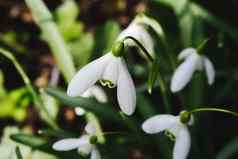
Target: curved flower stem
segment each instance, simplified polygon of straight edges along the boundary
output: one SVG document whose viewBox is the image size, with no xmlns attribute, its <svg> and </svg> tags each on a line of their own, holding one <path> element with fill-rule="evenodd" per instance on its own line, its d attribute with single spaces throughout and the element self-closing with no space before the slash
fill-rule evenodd
<svg viewBox="0 0 238 159">
<path fill-rule="evenodd" d="M 0 48 L 0 53 L 10 60 L 14 65 L 16 69 L 22 78 L 28 90 L 31 94 L 33 98 L 34 105 L 36 106 L 38 110 L 42 111 L 42 119 L 44 119 L 47 123 L 47 124 L 51 126 L 52 128 L 57 129 L 58 127 L 54 120 L 53 119 L 50 115 L 50 114 L 45 107 L 42 100 L 37 93 L 32 85 L 30 80 L 24 71 L 21 66 L 13 55 L 8 51 Z"/>
<path fill-rule="evenodd" d="M 127 132 L 123 132 L 115 131 L 116 132 L 110 131 L 105 132 L 101 133 L 105 136 L 112 135 L 129 135 L 131 134 Z"/>
<path fill-rule="evenodd" d="M 135 38 L 131 36 L 128 36 L 124 38 L 123 41 L 128 40 L 126 39 L 130 39 L 134 41 L 143 52 L 146 57 L 148 58 L 151 63 L 153 63 L 154 59 L 150 54 L 139 41 Z"/>
<path fill-rule="evenodd" d="M 238 118 L 238 113 L 228 110 L 224 109 L 216 108 L 198 108 L 196 109 L 195 109 L 189 112 L 191 113 L 204 112 L 208 111 L 206 112 L 211 111 L 216 112 L 220 112 L 232 115 Z"/>
<path fill-rule="evenodd" d="M 159 71 L 158 72 L 158 77 L 159 85 L 162 96 L 165 106 L 166 113 L 167 113 L 171 112 L 171 105 L 168 94 L 167 93 L 167 89 L 165 81 L 161 75 Z M 135 38 L 131 36 L 128 36 L 123 39 L 123 41 L 124 41 L 128 39 L 130 39 L 134 41 L 143 52 L 144 54 L 148 59 L 152 64 L 156 59 L 157 61 L 157 59 L 151 56 L 151 55 L 141 43 Z"/>
</svg>

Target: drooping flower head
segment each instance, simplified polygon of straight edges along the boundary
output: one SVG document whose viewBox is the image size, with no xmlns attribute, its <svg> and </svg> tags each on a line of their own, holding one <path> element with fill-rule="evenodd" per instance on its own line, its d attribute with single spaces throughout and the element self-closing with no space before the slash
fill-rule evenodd
<svg viewBox="0 0 238 159">
<path fill-rule="evenodd" d="M 119 35 L 117 40 L 111 51 L 103 56 L 93 61 L 82 68 L 73 78 L 70 82 L 68 86 L 67 93 L 70 96 L 81 96 L 91 87 L 98 81 L 100 81 L 102 85 L 111 88 L 117 87 L 117 97 L 119 105 L 121 109 L 125 114 L 130 115 L 135 111 L 136 103 L 136 93 L 134 83 L 128 71 L 127 66 L 123 57 L 122 57 L 125 50 L 125 46 L 132 44 L 130 41 L 125 40 L 125 42 L 121 40 L 127 36 L 131 36 L 135 38 L 142 43 L 145 47 L 149 46 L 151 50 L 152 47 L 149 39 L 149 35 L 146 31 L 141 24 L 137 24 L 136 22 L 133 23 Z M 150 46 L 149 45 L 148 42 L 150 43 Z"/>
<path fill-rule="evenodd" d="M 191 138 L 188 130 L 187 125 L 192 125 L 193 123 L 193 117 L 190 113 L 186 111 L 182 111 L 178 116 L 171 115 L 169 114 L 157 115 L 148 119 L 143 123 L 142 128 L 145 132 L 149 134 L 153 134 L 163 132 L 172 140 L 176 140 L 175 141 L 173 152 L 173 159 L 185 159 L 188 155 L 190 149 L 191 143 Z"/>
<path fill-rule="evenodd" d="M 209 86 L 210 85 L 214 83 L 215 75 L 215 70 L 213 65 L 211 61 L 205 56 L 198 53 L 196 49 L 192 48 L 187 48 L 180 53 L 178 57 L 178 60 L 184 60 L 178 67 L 172 77 L 171 84 L 171 91 L 173 92 L 177 92 L 183 89 L 192 78 L 193 75 L 196 70 L 203 71 L 201 70 L 205 70 L 208 81 Z"/>
<path fill-rule="evenodd" d="M 123 40 L 125 37 L 130 36 L 131 36 L 138 40 L 149 53 L 153 54 L 154 52 L 154 44 L 153 40 L 151 36 L 146 29 L 146 25 L 145 25 L 134 20 L 126 29 L 121 32 L 117 39 L 117 41 Z M 130 46 L 136 46 L 136 45 L 131 39 L 127 39 L 126 41 L 125 39 L 125 45 Z"/>
<path fill-rule="evenodd" d="M 78 152 L 82 155 L 87 155 L 91 154 L 91 159 L 101 159 L 101 156 L 96 146 L 95 147 L 96 137 L 96 129 L 94 125 L 90 123 L 88 123 L 85 128 L 86 134 L 81 136 L 80 138 L 71 138 L 60 140 L 53 144 L 53 149 L 59 151 L 67 151 L 75 149 L 78 149 Z"/>
</svg>

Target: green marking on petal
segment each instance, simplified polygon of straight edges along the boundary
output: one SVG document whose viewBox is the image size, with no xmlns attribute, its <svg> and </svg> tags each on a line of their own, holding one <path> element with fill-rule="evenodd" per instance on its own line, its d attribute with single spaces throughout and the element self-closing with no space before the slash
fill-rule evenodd
<svg viewBox="0 0 238 159">
<path fill-rule="evenodd" d="M 176 140 L 176 136 L 171 132 L 169 130 L 165 130 L 164 132 L 165 136 L 167 136 L 171 141 L 175 141 Z"/>
<path fill-rule="evenodd" d="M 112 81 L 104 79 L 103 79 L 101 80 L 100 81 L 101 85 L 106 86 L 109 88 L 115 88 L 116 87 L 116 83 L 115 85 Z"/>
</svg>

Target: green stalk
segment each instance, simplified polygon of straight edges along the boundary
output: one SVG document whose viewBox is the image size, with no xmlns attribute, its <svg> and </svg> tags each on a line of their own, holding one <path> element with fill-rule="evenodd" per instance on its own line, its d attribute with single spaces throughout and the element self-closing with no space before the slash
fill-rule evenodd
<svg viewBox="0 0 238 159">
<path fill-rule="evenodd" d="M 103 144 L 107 141 L 106 140 L 104 136 L 104 134 L 99 121 L 97 117 L 92 113 L 91 112 L 87 112 L 85 115 L 86 119 L 88 123 L 91 123 L 95 126 L 96 130 L 96 135 L 98 139 L 99 143 Z"/>
<path fill-rule="evenodd" d="M 55 122 L 43 104 L 42 100 L 41 99 L 33 87 L 30 80 L 24 71 L 21 66 L 13 55 L 13 54 L 6 50 L 0 48 L 0 53 L 10 60 L 14 65 L 16 69 L 22 78 L 28 90 L 31 94 L 32 95 L 34 104 L 38 110 L 42 112 L 41 116 L 43 120 L 45 120 L 49 126 L 50 125 L 53 128 L 58 128 Z"/>
<path fill-rule="evenodd" d="M 219 112 L 229 114 L 233 116 L 238 118 L 238 113 L 236 112 L 231 111 L 229 110 L 217 108 L 199 108 L 195 109 L 191 111 L 190 112 L 190 113 L 205 112 L 210 112 L 208 111 L 215 112 Z"/>
<path fill-rule="evenodd" d="M 158 76 L 159 86 L 162 96 L 165 106 L 166 113 L 172 112 L 171 111 L 171 105 L 167 91 L 167 89 L 165 81 L 161 75 L 159 71 L 158 72 Z M 153 64 L 156 59 L 157 61 L 157 59 L 152 57 L 151 55 L 138 40 L 131 36 L 128 36 L 124 38 L 123 41 L 127 39 L 129 39 L 133 40 L 142 51 L 149 61 L 150 62 Z"/>
<path fill-rule="evenodd" d="M 26 3 L 32 12 L 34 18 L 41 29 L 42 32 L 45 39 L 48 43 L 57 62 L 57 64 L 65 79 L 68 83 L 70 81 L 75 73 L 75 69 L 71 55 L 56 25 L 50 12 L 44 3 L 40 0 L 25 0 Z"/>
</svg>

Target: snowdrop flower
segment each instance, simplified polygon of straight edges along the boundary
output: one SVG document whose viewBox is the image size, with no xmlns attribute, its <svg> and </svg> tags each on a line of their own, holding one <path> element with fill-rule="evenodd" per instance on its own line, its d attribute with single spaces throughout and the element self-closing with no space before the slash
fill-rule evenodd
<svg viewBox="0 0 238 159">
<path fill-rule="evenodd" d="M 110 52 L 98 59 L 92 62 L 85 66 L 75 75 L 71 81 L 68 86 L 67 93 L 70 96 L 81 96 L 98 81 L 100 81 L 102 85 L 111 88 L 117 87 L 117 96 L 119 105 L 121 109 L 125 114 L 130 115 L 134 113 L 136 105 L 136 93 L 134 83 L 128 71 L 125 61 L 122 56 L 124 53 L 126 46 L 136 45 L 134 41 L 130 39 L 123 40 L 129 35 L 137 40 L 151 53 L 153 53 L 154 45 L 151 37 L 143 24 L 135 21 L 133 21 L 125 30 L 121 32 L 117 39 L 115 44 Z M 81 113 L 81 110 L 78 112 Z"/>
<path fill-rule="evenodd" d="M 148 52 L 152 54 L 153 57 L 154 49 L 154 43 L 152 38 L 148 31 L 146 29 L 145 24 L 144 24 L 137 22 L 134 20 L 128 27 L 121 32 L 117 39 L 117 41 L 123 40 L 125 37 L 130 36 L 131 36 L 138 40 Z M 126 46 L 136 46 L 136 44 L 130 39 L 126 39 L 125 42 Z"/>
<path fill-rule="evenodd" d="M 206 75 L 208 80 L 208 84 L 210 85 L 214 83 L 215 73 L 215 71 L 214 67 L 212 63 L 206 56 L 202 55 L 199 54 L 196 49 L 192 48 L 187 48 L 180 53 L 178 57 L 178 60 L 184 60 L 184 62 L 178 67 L 173 75 L 171 83 L 171 91 L 173 92 L 177 92 L 183 89 L 190 80 L 191 80 L 193 73 L 197 70 L 201 71 L 201 70 L 205 69 Z"/>
<path fill-rule="evenodd" d="M 108 101 L 107 96 L 105 92 L 100 86 L 95 85 L 93 86 L 83 93 L 82 97 L 94 97 L 98 102 L 102 103 L 106 103 Z M 83 108 L 79 107 L 78 107 L 74 109 L 76 110 L 75 111 L 78 116 L 81 116 L 85 114 L 85 110 Z"/>
<path fill-rule="evenodd" d="M 173 151 L 173 159 L 185 159 L 188 155 L 190 149 L 191 143 L 191 138 L 188 130 L 187 125 L 192 125 L 193 123 L 193 117 L 190 113 L 186 111 L 182 111 L 179 116 L 175 116 L 167 114 L 159 115 L 157 115 L 148 119 L 143 123 L 142 128 L 145 132 L 149 134 L 153 134 L 158 133 L 164 131 L 167 136 L 171 138 L 170 139 L 175 141 L 175 143 Z"/>
<path fill-rule="evenodd" d="M 53 149 L 59 151 L 67 151 L 72 150 L 77 148 L 79 153 L 83 155 L 89 155 L 91 152 L 91 159 L 101 159 L 101 156 L 95 144 L 97 140 L 95 139 L 97 139 L 95 135 L 96 135 L 96 128 L 90 123 L 88 123 L 85 128 L 86 134 L 81 136 L 80 138 L 74 138 L 64 139 L 57 142 L 53 144 Z"/>
<path fill-rule="evenodd" d="M 132 79 L 129 73 L 125 62 L 123 58 L 119 56 L 116 56 L 110 52 L 109 53 L 83 67 L 73 78 L 69 84 L 68 87 L 67 94 L 70 96 L 79 96 L 81 95 L 87 90 L 91 87 L 99 80 L 103 86 L 108 86 L 109 88 L 113 88 L 117 86 L 117 96 L 119 104 L 120 107 L 125 114 L 130 115 L 134 112 L 136 103 L 136 96 L 135 87 Z"/>
</svg>

